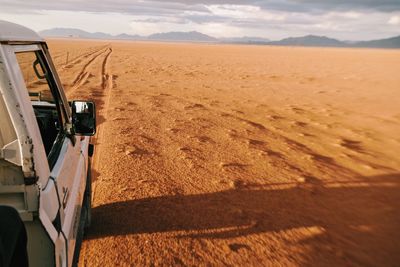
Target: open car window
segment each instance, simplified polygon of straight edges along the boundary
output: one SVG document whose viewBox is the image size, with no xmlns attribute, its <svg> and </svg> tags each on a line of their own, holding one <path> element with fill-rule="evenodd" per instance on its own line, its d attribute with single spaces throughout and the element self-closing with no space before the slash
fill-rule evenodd
<svg viewBox="0 0 400 267">
<path fill-rule="evenodd" d="M 36 50 L 32 49 L 24 52 L 22 49 L 18 49 L 15 54 L 21 70 L 21 73 L 25 82 L 35 114 L 41 135 L 43 143 L 49 161 L 50 169 L 54 166 L 59 154 L 64 137 L 64 126 L 66 122 L 65 116 L 65 112 L 63 112 L 59 92 L 43 53 L 39 48 Z"/>
<path fill-rule="evenodd" d="M 55 100 L 50 88 L 50 86 L 46 78 L 48 74 L 43 67 L 44 64 L 41 57 L 39 51 L 28 51 L 26 52 L 20 52 L 16 53 L 17 60 L 20 66 L 27 90 L 32 101 L 38 101 L 51 103 L 55 104 Z"/>
</svg>

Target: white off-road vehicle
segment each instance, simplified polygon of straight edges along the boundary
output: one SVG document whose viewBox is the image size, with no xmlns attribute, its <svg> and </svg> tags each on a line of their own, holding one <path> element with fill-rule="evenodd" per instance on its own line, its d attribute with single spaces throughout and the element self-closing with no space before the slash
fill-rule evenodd
<svg viewBox="0 0 400 267">
<path fill-rule="evenodd" d="M 82 229 L 90 224 L 91 189 L 89 158 L 93 152 L 93 147 L 90 143 L 90 136 L 94 135 L 96 127 L 94 102 L 78 101 L 68 102 L 44 40 L 32 30 L 9 22 L 0 21 L 0 266 L 44 266 L 72 266 L 76 260 L 77 236 L 82 233 Z"/>
</svg>

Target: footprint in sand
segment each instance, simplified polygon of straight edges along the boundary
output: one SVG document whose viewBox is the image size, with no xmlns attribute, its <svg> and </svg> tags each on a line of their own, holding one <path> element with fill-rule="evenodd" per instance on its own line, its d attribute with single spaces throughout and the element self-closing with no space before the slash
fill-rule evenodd
<svg viewBox="0 0 400 267">
<path fill-rule="evenodd" d="M 366 153 L 365 149 L 363 148 L 362 143 L 361 141 L 352 140 L 343 138 L 344 139 L 341 139 L 340 145 L 343 147 L 359 153 Z"/>
<path fill-rule="evenodd" d="M 186 147 L 181 147 L 177 150 L 184 152 L 190 152 L 193 150 L 189 147 L 188 147 L 184 146 Z"/>
<path fill-rule="evenodd" d="M 228 183 L 229 186 L 234 189 L 241 189 L 249 186 L 249 184 L 247 182 L 240 179 L 231 179 L 233 180 L 229 180 Z M 244 215 L 243 212 L 244 211 L 238 210 L 236 212 L 241 215 Z"/>
<path fill-rule="evenodd" d="M 184 107 L 185 110 L 200 109 L 206 109 L 204 106 L 204 105 L 197 103 L 195 103 Z"/>
<path fill-rule="evenodd" d="M 276 80 L 282 78 L 280 76 L 276 75 L 272 75 L 268 77 L 271 79 Z"/>
<path fill-rule="evenodd" d="M 303 109 L 296 106 L 289 105 L 288 108 L 290 110 L 296 114 L 304 114 L 306 111 Z"/>
<path fill-rule="evenodd" d="M 336 165 L 336 163 L 334 159 L 330 157 L 319 154 L 312 154 L 312 153 L 308 155 L 310 155 L 311 159 L 317 162 L 324 163 L 322 164 Z"/>
<path fill-rule="evenodd" d="M 160 93 L 159 96 L 164 96 L 168 97 L 172 95 L 165 93 Z"/>
<path fill-rule="evenodd" d="M 123 128 L 120 130 L 120 134 L 124 135 L 131 134 L 134 132 L 134 128 L 130 127 L 125 127 L 127 128 Z"/>
<path fill-rule="evenodd" d="M 205 160 L 201 153 L 201 151 L 190 147 L 188 146 L 178 147 L 178 153 L 180 154 L 180 158 L 182 158 L 186 160 L 190 167 L 194 167 L 194 166 L 198 165 L 198 160 Z"/>
<path fill-rule="evenodd" d="M 192 149 L 190 147 L 184 146 L 185 147 L 179 147 L 178 150 L 181 154 L 182 156 L 182 158 L 189 160 L 192 158 L 191 155 Z"/>
<path fill-rule="evenodd" d="M 170 132 L 175 133 L 179 132 L 179 129 L 175 128 L 166 128 L 166 131 Z"/>
<path fill-rule="evenodd" d="M 267 130 L 266 127 L 259 123 L 253 121 L 242 119 L 241 120 L 242 122 L 246 124 L 251 126 L 260 130 Z"/>
<path fill-rule="evenodd" d="M 245 113 L 243 111 L 237 110 L 231 110 L 234 112 L 238 114 L 242 115 Z"/>
<path fill-rule="evenodd" d="M 144 149 L 140 148 L 136 146 L 131 146 L 133 147 L 129 147 L 125 150 L 125 154 L 128 156 L 141 156 L 150 154 L 150 152 Z"/>
<path fill-rule="evenodd" d="M 236 130 L 234 129 L 228 129 L 226 135 L 230 138 L 228 139 L 234 140 L 238 140 L 239 138 L 239 136 Z"/>
<path fill-rule="evenodd" d="M 127 101 L 129 102 L 123 102 L 122 104 L 126 106 L 137 106 L 137 104 L 133 102 Z"/>
<path fill-rule="evenodd" d="M 301 132 L 297 134 L 299 135 L 297 136 L 306 137 L 315 137 L 315 135 L 309 133 Z"/>
<path fill-rule="evenodd" d="M 92 97 L 96 97 L 95 98 L 99 97 L 103 97 L 104 95 L 104 93 L 102 92 L 92 92 Z"/>
<path fill-rule="evenodd" d="M 285 119 L 285 117 L 278 115 L 268 115 L 267 118 L 271 120 L 275 120 L 273 121 L 277 120 L 281 120 Z"/>
<path fill-rule="evenodd" d="M 261 156 L 265 156 L 276 159 L 283 159 L 285 158 L 283 154 L 279 152 L 269 149 L 263 149 L 260 153 Z"/>
<path fill-rule="evenodd" d="M 294 121 L 291 123 L 295 126 L 302 128 L 304 128 L 308 126 L 308 123 L 299 121 Z"/>
<path fill-rule="evenodd" d="M 248 139 L 246 142 L 248 146 L 249 149 L 253 149 L 261 151 L 265 151 L 267 149 L 265 148 L 266 142 L 260 140 L 252 139 Z"/>
<path fill-rule="evenodd" d="M 231 114 L 225 112 L 221 112 L 219 115 L 219 116 L 224 117 L 233 117 L 231 118 L 235 117 Z"/>
<path fill-rule="evenodd" d="M 123 117 L 117 117 L 110 120 L 114 121 L 118 121 L 127 120 L 127 118 Z"/>
<path fill-rule="evenodd" d="M 246 79 L 250 78 L 252 76 L 248 75 L 242 75 L 238 77 L 243 80 Z"/>
<path fill-rule="evenodd" d="M 238 171 L 236 170 L 242 171 L 246 169 L 249 165 L 235 162 L 229 162 L 227 163 L 221 162 L 220 165 L 224 170 L 231 171 Z"/>
<path fill-rule="evenodd" d="M 150 143 L 154 143 L 155 141 L 156 140 L 146 135 L 142 134 L 139 135 L 139 139 L 143 144 L 143 142 Z"/>
<path fill-rule="evenodd" d="M 215 143 L 210 137 L 206 136 L 196 136 L 194 137 L 198 142 L 203 143 Z"/>
<path fill-rule="evenodd" d="M 266 144 L 266 142 L 259 140 L 252 139 L 248 139 L 247 142 L 249 146 L 262 146 Z"/>
<path fill-rule="evenodd" d="M 228 245 L 229 249 L 234 252 L 240 252 L 242 250 L 251 250 L 250 246 L 244 244 L 238 243 L 232 243 Z"/>
</svg>

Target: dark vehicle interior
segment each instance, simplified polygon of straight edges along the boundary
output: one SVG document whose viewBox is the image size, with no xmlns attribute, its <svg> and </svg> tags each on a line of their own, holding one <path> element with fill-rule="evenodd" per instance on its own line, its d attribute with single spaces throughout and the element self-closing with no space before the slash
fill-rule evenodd
<svg viewBox="0 0 400 267">
<path fill-rule="evenodd" d="M 46 153 L 46 155 L 49 155 L 54 142 L 60 130 L 59 123 L 58 114 L 55 107 L 48 107 L 37 105 L 33 106 L 39 128 Z"/>
</svg>

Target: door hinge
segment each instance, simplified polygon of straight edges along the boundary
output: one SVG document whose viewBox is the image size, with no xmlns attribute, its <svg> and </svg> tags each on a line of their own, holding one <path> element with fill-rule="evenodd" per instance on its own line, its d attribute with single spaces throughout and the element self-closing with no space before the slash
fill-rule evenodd
<svg viewBox="0 0 400 267">
<path fill-rule="evenodd" d="M 18 139 L 15 140 L 3 146 L 3 148 L 0 148 L 0 159 L 3 159 L 9 162 L 18 166 L 22 166 L 22 162 L 21 158 L 20 147 L 18 140 Z"/>
</svg>

